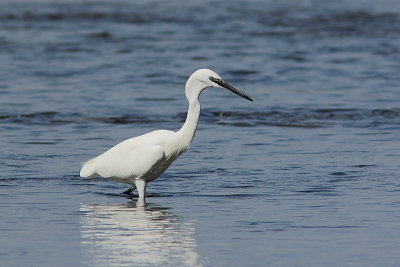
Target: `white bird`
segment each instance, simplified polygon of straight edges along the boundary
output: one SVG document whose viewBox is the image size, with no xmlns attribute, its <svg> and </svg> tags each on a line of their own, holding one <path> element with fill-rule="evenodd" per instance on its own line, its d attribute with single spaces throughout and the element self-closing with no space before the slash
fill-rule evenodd
<svg viewBox="0 0 400 267">
<path fill-rule="evenodd" d="M 175 132 L 168 130 L 158 130 L 125 140 L 98 156 L 86 162 L 83 166 L 80 172 L 81 177 L 91 178 L 97 176 L 109 178 L 115 181 L 125 183 L 132 186 L 125 193 L 130 194 L 133 190 L 137 188 L 140 199 L 145 199 L 146 184 L 152 181 L 161 175 L 189 146 L 195 134 L 198 123 L 200 112 L 199 96 L 204 89 L 208 87 L 215 87 L 224 88 L 248 100 L 253 101 L 250 97 L 226 83 L 218 74 L 211 70 L 207 69 L 199 69 L 192 74 L 187 81 L 185 87 L 185 92 L 189 105 L 186 120 L 181 129 Z"/>
</svg>

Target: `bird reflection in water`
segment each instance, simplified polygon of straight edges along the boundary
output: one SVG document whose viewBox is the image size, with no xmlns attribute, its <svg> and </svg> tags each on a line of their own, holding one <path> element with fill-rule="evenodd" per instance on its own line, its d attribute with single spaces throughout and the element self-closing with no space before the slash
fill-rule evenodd
<svg viewBox="0 0 400 267">
<path fill-rule="evenodd" d="M 195 236 L 194 222 L 183 222 L 180 218 L 168 211 L 170 209 L 139 202 L 133 202 L 125 204 L 81 205 L 81 246 L 83 259 L 89 266 L 202 266 L 197 251 Z"/>
</svg>

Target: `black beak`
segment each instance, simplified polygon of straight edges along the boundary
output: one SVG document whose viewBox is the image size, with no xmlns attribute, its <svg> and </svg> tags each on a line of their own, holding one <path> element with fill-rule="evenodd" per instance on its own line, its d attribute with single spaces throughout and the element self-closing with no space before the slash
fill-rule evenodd
<svg viewBox="0 0 400 267">
<path fill-rule="evenodd" d="M 213 82 L 224 88 L 229 90 L 234 93 L 248 100 L 252 101 L 254 100 L 242 92 L 230 85 L 221 79 L 220 79 L 210 76 L 209 79 Z"/>
</svg>

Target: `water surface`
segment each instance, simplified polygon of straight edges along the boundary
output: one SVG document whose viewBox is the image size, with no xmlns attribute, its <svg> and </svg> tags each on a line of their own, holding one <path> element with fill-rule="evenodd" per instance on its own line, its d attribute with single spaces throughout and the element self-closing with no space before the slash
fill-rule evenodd
<svg viewBox="0 0 400 267">
<path fill-rule="evenodd" d="M 399 261 L 400 124 L 399 91 L 400 53 L 400 6 L 398 1 L 274 1 L 171 1 L 167 3 L 156 1 L 5 1 L 0 2 L 0 138 L 2 150 L 0 154 L 0 227 L 1 231 L 0 260 L 2 266 L 397 266 Z M 128 187 L 105 179 L 85 180 L 78 177 L 81 163 L 124 139 L 156 129 L 178 130 L 186 117 L 187 104 L 183 89 L 187 77 L 195 70 L 205 67 L 215 70 L 226 80 L 256 100 L 251 103 L 220 89 L 208 89 L 201 95 L 202 111 L 198 131 L 190 149 L 161 177 L 149 185 L 147 204 L 120 195 Z"/>
</svg>

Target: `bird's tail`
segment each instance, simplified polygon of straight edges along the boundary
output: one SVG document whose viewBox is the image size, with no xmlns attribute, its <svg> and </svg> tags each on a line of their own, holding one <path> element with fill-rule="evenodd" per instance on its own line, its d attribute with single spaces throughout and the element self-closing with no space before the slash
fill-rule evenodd
<svg viewBox="0 0 400 267">
<path fill-rule="evenodd" d="M 90 159 L 88 162 L 84 163 L 80 171 L 80 176 L 83 178 L 92 178 L 98 175 L 96 173 L 93 165 Z"/>
</svg>

